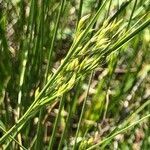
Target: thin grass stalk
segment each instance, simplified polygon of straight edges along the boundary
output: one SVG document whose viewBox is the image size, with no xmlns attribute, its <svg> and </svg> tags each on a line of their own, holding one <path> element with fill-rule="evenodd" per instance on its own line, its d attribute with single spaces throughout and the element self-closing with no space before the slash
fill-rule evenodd
<svg viewBox="0 0 150 150">
<path fill-rule="evenodd" d="M 148 100 L 140 106 L 135 112 L 130 115 L 132 116 L 130 116 L 126 119 L 112 131 L 111 132 L 108 136 L 108 137 L 115 133 L 116 132 L 123 128 L 125 128 L 125 126 L 127 126 L 140 112 L 147 106 L 149 106 L 150 102 L 150 100 Z M 107 145 L 110 141 L 107 141 L 103 146 L 103 148 Z"/>
<path fill-rule="evenodd" d="M 21 144 L 20 143 L 20 142 L 16 140 L 13 136 L 10 135 L 9 138 L 13 140 L 15 143 L 19 145 L 19 147 L 23 149 L 23 150 L 27 150 L 27 148 L 26 148 Z M 0 125 L 0 129 L 4 132 L 7 132 L 1 127 Z M 8 146 L 4 146 L 3 149 L 6 149 L 7 147 Z"/>
<path fill-rule="evenodd" d="M 143 117 L 137 121 L 134 122 L 128 126 L 122 129 L 120 129 L 120 130 L 116 132 L 112 135 L 108 137 L 94 145 L 88 148 L 87 150 L 91 150 L 96 148 L 106 142 L 111 140 L 117 135 L 124 132 L 138 124 L 142 123 L 144 120 L 149 118 L 150 116 L 150 114 L 147 115 Z"/>
<path fill-rule="evenodd" d="M 109 87 L 111 85 L 108 85 L 107 88 L 106 97 L 106 99 L 105 102 L 106 100 L 105 104 L 103 116 L 103 120 L 107 119 L 106 118 L 107 113 L 108 109 L 109 101 L 109 90 L 110 92 Z M 112 75 L 110 78 L 112 79 Z M 114 68 L 116 68 L 115 66 Z"/>
<path fill-rule="evenodd" d="M 63 143 L 66 138 L 66 134 L 69 127 L 71 116 L 72 118 L 73 108 L 76 102 L 79 95 L 80 87 L 80 80 L 78 84 L 77 82 L 77 86 L 76 89 L 77 89 L 76 93 L 74 97 L 71 101 L 70 107 L 66 121 L 66 124 L 62 134 L 61 137 L 58 148 L 58 150 L 61 150 L 62 148 Z"/>
<path fill-rule="evenodd" d="M 117 10 L 119 10 L 120 4 L 120 0 L 117 0 Z"/>
<path fill-rule="evenodd" d="M 35 147 L 36 150 L 40 150 L 41 149 L 43 144 L 42 139 L 43 135 L 42 134 L 43 129 L 42 124 L 43 110 L 41 109 L 40 111 L 38 123 L 37 132 L 37 136 L 36 140 Z M 43 44 L 44 34 L 43 36 L 44 32 L 44 14 L 45 4 L 44 6 L 45 2 L 44 0 L 41 2 L 42 7 L 41 14 L 40 20 L 41 18 L 40 25 L 40 42 L 41 40 L 40 48 L 39 48 L 41 51 L 42 53 Z"/>
<path fill-rule="evenodd" d="M 20 130 L 22 129 L 26 122 L 27 119 L 28 121 L 29 117 L 30 117 L 32 116 L 27 114 L 29 113 L 25 113 L 20 119 L 20 123 L 18 127 L 17 126 L 13 126 L 12 130 L 16 131 L 18 131 L 13 134 L 14 135 L 8 135 L 8 137 L 9 139 L 9 136 L 12 136 L 14 139 L 15 137 Z M 5 147 L 7 149 L 11 142 L 12 142 L 12 138 L 9 142 L 8 141 Z M 21 118 L 22 118 L 22 119 L 21 120 Z M 7 139 L 6 138 L 6 140 L 7 140 Z"/>
<path fill-rule="evenodd" d="M 144 103 L 138 108 L 137 109 L 132 115 L 131 113 L 131 116 L 126 119 L 128 120 L 126 120 L 122 123 L 123 124 L 119 126 L 119 128 L 124 126 L 128 124 L 130 122 L 131 122 L 132 119 L 134 119 L 134 117 L 146 107 L 149 105 L 150 105 L 150 99 L 148 100 Z"/>
<path fill-rule="evenodd" d="M 137 4 L 137 0 L 135 0 L 133 8 L 130 16 L 128 24 L 127 29 L 128 30 L 130 26 L 133 15 Z"/>
<path fill-rule="evenodd" d="M 127 1 L 123 3 L 113 16 L 110 18 L 109 23 L 113 21 L 113 20 L 117 18 L 117 17 L 121 12 L 125 10 L 125 8 L 133 1 L 131 0 L 127 0 Z"/>
<path fill-rule="evenodd" d="M 74 143 L 73 150 L 77 149 L 76 148 L 77 140 L 79 132 L 81 125 L 81 123 L 85 109 L 86 104 L 89 92 L 91 83 L 92 82 L 93 74 L 94 71 L 91 72 L 93 73 L 91 73 L 89 81 L 88 86 L 86 93 L 86 94 L 83 104 L 81 111 L 81 112 L 78 124 L 76 133 L 74 141 L 76 141 Z"/>
<path fill-rule="evenodd" d="M 7 17 L 6 15 L 5 17 L 6 11 L 3 11 L 3 6 L 0 6 L 1 7 L 0 20 L 0 53 L 1 57 L 0 62 L 0 80 L 1 78 L 0 83 L 0 106 L 3 101 L 4 103 L 4 105 L 6 113 L 5 118 L 6 116 L 6 121 L 10 122 L 10 115 L 8 105 L 8 103 L 5 92 L 6 90 L 7 84 L 10 79 L 10 77 L 9 73 L 12 71 L 10 62 L 6 61 L 9 60 L 10 60 L 9 50 L 8 48 L 8 44 L 6 36 L 6 25 L 5 20 Z M 2 81 L 1 76 L 2 78 L 2 73 L 3 73 L 5 77 L 5 81 Z M 9 127 L 9 125 L 6 125 L 6 127 Z"/>
<path fill-rule="evenodd" d="M 61 4 L 60 9 L 59 9 L 56 21 L 56 26 L 55 26 L 53 35 L 51 44 L 48 58 L 48 63 L 46 68 L 46 72 L 44 82 L 43 86 L 44 84 L 45 86 L 47 79 L 49 70 L 51 61 L 52 53 L 54 47 L 54 43 L 56 38 L 58 28 L 60 20 L 60 18 L 62 11 L 64 3 L 64 1 L 62 1 Z M 40 149 L 40 146 L 42 144 L 41 142 L 38 142 L 42 140 L 42 127 L 43 129 L 42 124 L 42 120 L 44 113 L 43 115 L 44 111 L 43 113 L 44 108 L 41 108 L 39 116 L 38 126 L 37 130 L 37 134 L 36 147 L 35 145 L 36 149 Z M 44 18 L 44 14 L 43 12 L 43 16 L 41 18 L 45 19 Z M 41 5 L 44 5 L 44 1 L 43 4 Z M 42 22 L 41 25 L 43 24 Z M 40 145 L 38 144 L 40 143 Z M 43 9 L 44 11 L 44 8 Z"/>
<path fill-rule="evenodd" d="M 48 149 L 48 150 L 52 150 L 53 148 L 53 146 L 55 142 L 55 137 L 58 124 L 59 120 L 61 116 L 61 112 L 64 105 L 64 101 L 65 99 L 64 95 L 63 95 L 60 101 L 59 108 L 58 107 L 58 112 L 57 116 L 55 120 L 53 129 L 52 134 L 50 138 Z"/>
<path fill-rule="evenodd" d="M 47 79 L 50 66 L 50 64 L 52 60 L 51 60 L 53 48 L 54 48 L 54 43 L 56 38 L 58 27 L 59 26 L 60 18 L 62 11 L 64 3 L 64 0 L 61 3 L 60 9 L 59 9 L 56 21 L 56 26 L 55 26 L 52 39 L 49 53 L 47 66 L 46 68 L 46 72 L 44 80 L 43 87 L 46 83 Z M 42 142 L 42 136 L 43 138 L 42 134 L 43 130 L 42 132 L 43 127 L 42 125 L 42 121 L 44 113 L 45 112 L 43 112 L 45 108 L 41 108 L 39 115 L 38 125 L 37 130 L 37 137 L 35 147 L 35 149 L 41 149 L 42 144 L 41 140 Z M 44 6 L 45 2 L 43 0 L 42 3 L 42 7 L 41 22 L 41 31 L 43 36 L 43 34 L 44 30 L 43 32 L 44 16 L 44 8 L 45 10 Z M 44 37 L 42 37 L 41 39 L 42 41 Z M 43 45 L 42 43 L 41 45 Z"/>
<path fill-rule="evenodd" d="M 20 116 L 20 111 L 21 107 L 20 109 L 21 106 L 22 92 L 23 85 L 25 76 L 26 66 L 28 58 L 28 51 L 29 45 L 28 47 L 27 49 L 27 44 L 26 42 L 25 44 L 25 48 L 24 46 L 25 50 L 24 53 L 24 57 L 22 61 L 22 69 L 20 74 L 19 89 L 18 98 L 18 102 L 17 115 L 18 113 L 17 120 L 18 120 Z M 34 7 L 34 0 L 32 0 L 31 5 L 30 14 L 30 18 L 28 18 L 32 20 L 30 20 L 31 22 L 31 32 L 33 28 L 33 21 Z M 30 42 L 32 38 L 32 32 L 29 36 L 29 40 Z M 30 24 L 28 24 L 28 30 L 26 31 L 30 30 L 29 28 Z M 29 44 L 29 42 L 28 43 Z"/>
<path fill-rule="evenodd" d="M 134 19 L 141 13 L 139 12 L 145 11 L 145 6 L 146 6 L 150 5 L 149 2 L 149 0 L 146 0 L 144 4 L 143 1 L 141 5 L 139 1 L 139 3 L 140 7 L 137 7 L 137 11 L 135 12 L 137 12 L 134 16 L 133 14 L 133 19 Z M 147 9 L 146 12 L 149 12 L 150 10 L 150 9 Z M 149 6 L 148 8 L 150 8 Z"/>
<path fill-rule="evenodd" d="M 124 36 L 125 37 L 126 36 L 131 32 L 133 31 L 131 30 L 135 30 L 134 29 L 142 20 L 143 19 L 147 16 L 148 16 L 149 12 L 145 14 L 137 21 L 137 22 L 128 29 Z M 134 18 L 133 17 L 133 19 L 134 19 Z"/>
<path fill-rule="evenodd" d="M 16 122 L 20 117 L 21 106 L 22 96 L 22 91 L 23 85 L 25 78 L 26 67 L 28 59 L 28 52 L 30 45 L 29 47 L 29 42 L 26 43 L 25 44 L 25 51 L 23 52 L 24 54 L 22 62 L 22 66 L 21 67 L 22 69 L 20 74 L 19 87 L 18 100 L 17 115 Z M 31 17 L 30 15 L 31 19 L 31 31 L 32 31 L 33 25 L 33 21 L 34 5 L 34 1 L 32 1 L 31 4 L 31 8 L 30 13 L 31 11 Z M 22 145 L 21 133 L 19 133 L 18 136 L 18 140 Z M 32 33 L 29 35 L 29 38 L 31 41 L 32 37 Z M 28 24 L 28 28 L 29 30 L 29 26 Z M 28 47 L 26 44 L 28 43 Z"/>
<path fill-rule="evenodd" d="M 110 0 L 108 9 L 107 16 L 108 17 L 109 17 L 110 9 L 112 4 L 112 0 Z"/>
<path fill-rule="evenodd" d="M 7 149 L 10 145 L 12 141 L 12 137 L 6 144 L 5 149 Z M 20 128 L 14 128 L 14 130 L 16 130 L 20 131 L 24 125 L 25 124 L 25 120 L 24 123 L 21 123 L 23 124 L 18 127 Z M 16 132 L 12 135 L 8 135 L 11 136 L 14 138 L 15 138 L 18 132 Z M 7 133 L 7 132 L 6 131 L 6 133 Z M 19 141 L 18 140 L 18 142 L 19 142 Z"/>
<path fill-rule="evenodd" d="M 63 8 L 65 4 L 65 0 L 61 0 L 61 3 L 59 11 L 57 16 L 56 25 L 55 26 L 53 35 L 51 43 L 48 57 L 48 61 L 46 69 L 45 80 L 44 84 L 45 83 L 46 83 L 48 75 L 50 64 L 51 66 L 52 52 L 54 47 L 54 43 L 56 38 L 57 33 L 60 21 L 61 14 L 63 10 Z"/>
<path fill-rule="evenodd" d="M 83 4 L 83 0 L 80 0 L 79 7 L 78 16 L 77 21 L 77 25 L 78 23 L 81 18 L 82 10 Z"/>
</svg>

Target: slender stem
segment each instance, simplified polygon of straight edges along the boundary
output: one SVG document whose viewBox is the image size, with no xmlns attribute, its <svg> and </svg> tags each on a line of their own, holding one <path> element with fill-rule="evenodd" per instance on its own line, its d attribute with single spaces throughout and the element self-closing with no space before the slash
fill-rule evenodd
<svg viewBox="0 0 150 150">
<path fill-rule="evenodd" d="M 84 0 L 80 0 L 79 9 L 78 15 L 77 24 L 78 24 L 82 14 L 83 1 Z"/>
<path fill-rule="evenodd" d="M 132 114 L 130 115 L 132 116 L 130 116 L 119 125 L 118 124 L 112 132 L 111 130 L 111 132 L 108 136 L 108 137 L 112 135 L 113 133 L 114 135 L 116 131 L 117 132 L 126 126 L 132 121 L 134 120 L 135 117 L 136 119 L 136 115 L 141 112 L 144 108 L 150 104 L 150 99 L 148 100 L 143 104 Z M 109 139 L 103 146 L 104 148 L 107 144 L 108 143 L 111 141 Z"/>
<path fill-rule="evenodd" d="M 26 43 L 25 45 L 24 49 L 25 47 L 24 57 L 22 61 L 22 69 L 20 75 L 19 86 L 18 101 L 17 116 L 17 120 L 19 119 L 20 115 L 21 104 L 22 94 L 22 89 L 24 81 L 25 76 L 26 66 L 28 59 L 28 54 L 29 42 L 28 43 L 28 48 L 26 47 Z M 30 11 L 31 15 L 30 13 L 31 23 L 31 31 L 33 28 L 33 20 L 34 6 L 34 0 L 32 0 L 31 5 L 31 9 Z M 30 39 L 29 41 L 31 41 L 32 37 L 32 33 L 31 32 L 29 39 Z M 28 28 L 29 30 L 29 26 L 28 24 Z"/>
<path fill-rule="evenodd" d="M 108 18 L 109 16 L 110 10 L 112 2 L 112 0 L 110 0 L 108 9 L 107 16 Z"/>
<path fill-rule="evenodd" d="M 59 11 L 57 16 L 56 25 L 55 26 L 53 35 L 50 48 L 48 57 L 48 61 L 46 69 L 45 82 L 46 83 L 49 70 L 50 64 L 51 66 L 52 52 L 54 47 L 54 43 L 56 38 L 57 33 L 60 21 L 61 13 L 62 13 L 65 2 L 65 0 L 61 0 L 61 3 Z"/>
<path fill-rule="evenodd" d="M 81 124 L 81 123 L 85 109 L 86 104 L 89 92 L 90 87 L 92 80 L 94 71 L 91 72 L 93 73 L 91 73 L 89 81 L 88 86 L 86 93 L 85 100 L 84 100 L 81 112 L 79 120 L 77 129 L 75 137 L 75 142 L 73 148 L 73 150 L 77 149 L 76 148 L 76 144 L 79 132 Z"/>
<path fill-rule="evenodd" d="M 143 110 L 146 106 L 150 105 L 150 99 L 148 100 L 144 103 L 138 108 L 137 109 L 132 115 L 131 113 L 131 116 L 126 119 L 128 120 L 126 120 L 122 123 L 123 124 L 118 127 L 122 126 L 120 127 L 122 127 L 126 125 L 133 119 L 134 119 L 137 114 Z"/>
<path fill-rule="evenodd" d="M 127 6 L 132 2 L 132 0 L 128 1 L 130 0 L 127 1 L 121 5 L 121 6 L 114 15 L 110 18 L 109 22 L 111 22 L 115 19 L 116 19 L 119 14 L 123 11 L 124 11 Z"/>
<path fill-rule="evenodd" d="M 20 147 L 21 148 L 24 150 L 27 150 L 27 148 L 26 148 L 21 144 L 23 143 L 21 143 L 14 138 L 14 137 L 10 135 L 9 138 L 16 142 Z M 2 131 L 6 133 L 5 129 L 3 129 L 0 125 L 0 128 Z M 6 147 L 4 147 L 2 148 L 6 149 Z"/>
<path fill-rule="evenodd" d="M 88 148 L 87 150 L 91 150 L 96 148 L 109 140 L 111 140 L 117 135 L 124 132 L 132 127 L 133 127 L 138 124 L 142 122 L 146 119 L 150 117 L 150 114 L 147 115 L 139 120 L 135 122 L 134 122 L 128 126 L 124 128 L 119 130 L 119 131 L 116 132 L 112 135 L 108 137 L 96 144 Z"/>
<path fill-rule="evenodd" d="M 133 15 L 137 4 L 137 0 L 135 0 L 135 2 L 132 10 L 128 24 L 127 29 L 128 30 L 130 26 Z"/>
<path fill-rule="evenodd" d="M 25 43 L 24 52 L 24 56 L 22 62 L 20 77 L 19 84 L 18 100 L 17 114 L 16 121 L 16 123 L 18 119 L 19 121 L 21 109 L 22 95 L 23 84 L 25 79 L 25 77 L 26 67 L 28 59 L 28 53 L 29 53 L 28 51 L 30 46 L 29 41 L 27 42 L 28 46 L 26 45 L 26 41 Z M 34 5 L 34 0 L 32 0 L 31 5 L 30 15 L 31 21 L 31 32 L 33 28 L 33 21 Z M 18 140 L 22 145 L 21 133 L 19 133 L 18 136 Z M 31 34 L 29 36 L 30 42 L 32 38 L 32 31 Z M 29 24 L 28 26 L 28 30 L 30 28 Z M 20 11 L 22 11 L 21 9 Z"/>
<path fill-rule="evenodd" d="M 53 148 L 53 147 L 55 140 L 56 131 L 58 124 L 61 114 L 62 109 L 64 105 L 64 99 L 65 99 L 63 95 L 62 98 L 61 98 L 59 106 L 58 111 L 57 117 L 56 117 L 53 129 L 52 134 L 50 138 L 48 149 L 48 150 L 52 150 Z"/>
<path fill-rule="evenodd" d="M 58 148 L 58 150 L 61 150 L 62 148 L 63 141 L 66 139 L 66 133 L 68 129 L 70 122 L 71 117 L 74 110 L 75 109 L 73 109 L 77 101 L 77 99 L 79 95 L 80 87 L 80 86 L 79 82 L 80 84 L 80 80 L 77 84 L 76 90 L 77 90 L 75 95 L 73 99 L 74 100 L 71 100 L 70 108 L 68 114 L 66 121 L 66 124 L 62 134 L 61 137 Z"/>
<path fill-rule="evenodd" d="M 37 129 L 37 133 L 36 137 L 37 136 L 35 145 L 35 149 L 38 150 L 42 149 L 42 144 L 43 146 L 42 140 L 42 136 L 43 138 L 42 133 L 43 129 L 42 124 L 43 113 L 43 109 L 41 108 L 39 115 L 38 125 Z M 40 36 L 39 35 L 40 40 L 39 38 L 40 42 L 40 48 L 39 48 L 42 53 L 43 45 L 44 33 L 43 35 L 44 31 L 44 16 L 45 4 L 44 6 L 45 2 L 44 0 L 42 1 L 41 2 L 41 7 L 40 22 L 39 34 Z"/>
</svg>

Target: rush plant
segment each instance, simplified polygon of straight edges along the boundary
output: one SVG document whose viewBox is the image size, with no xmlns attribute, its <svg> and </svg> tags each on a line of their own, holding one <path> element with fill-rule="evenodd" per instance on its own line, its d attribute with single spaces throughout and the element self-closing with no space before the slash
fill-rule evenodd
<svg viewBox="0 0 150 150">
<path fill-rule="evenodd" d="M 110 149 L 112 145 L 117 145 L 120 149 L 129 148 L 133 148 L 131 142 L 140 136 L 141 144 L 138 146 L 144 149 L 148 148 L 150 134 L 148 129 L 150 113 L 149 112 L 150 100 L 149 87 L 150 89 L 149 77 L 150 67 L 149 62 L 150 58 L 148 54 L 150 45 L 150 9 L 149 0 L 126 0 L 122 1 L 102 0 L 73 1 L 65 0 L 30 0 L 8 1 L 1 1 L 0 30 L 0 53 L 1 55 L 0 64 L 0 128 L 1 132 L 0 145 L 3 149 L 49 149 L 47 150 L 56 149 Z M 134 134 L 130 141 L 125 137 L 130 137 Z M 126 133 L 127 130 L 131 132 Z"/>
</svg>

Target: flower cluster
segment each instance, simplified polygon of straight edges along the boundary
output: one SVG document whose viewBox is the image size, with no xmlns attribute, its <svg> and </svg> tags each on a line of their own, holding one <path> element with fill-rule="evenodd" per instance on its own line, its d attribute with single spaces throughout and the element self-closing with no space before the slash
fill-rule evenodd
<svg viewBox="0 0 150 150">
<path fill-rule="evenodd" d="M 80 43 L 76 49 L 76 50 L 72 52 L 71 56 L 66 63 L 54 80 L 52 85 L 49 86 L 45 93 L 45 97 L 40 100 L 39 104 L 42 105 L 60 96 L 71 89 L 79 79 L 84 78 L 86 74 L 87 74 L 93 70 L 104 62 L 109 54 L 109 47 L 114 44 L 117 40 L 117 35 L 121 34 L 117 30 L 118 26 L 121 25 L 122 21 L 109 23 L 109 19 L 102 24 L 100 28 L 98 31 L 90 30 L 86 37 Z M 78 27 L 75 36 L 75 40 L 73 44 L 74 46 L 76 43 L 76 41 L 80 40 L 81 37 L 84 32 L 84 27 L 88 18 L 88 16 L 86 16 L 81 19 L 78 25 Z M 62 65 L 64 63 L 63 59 L 62 61 Z M 105 55 L 106 53 L 105 52 L 107 51 L 107 55 Z"/>
</svg>

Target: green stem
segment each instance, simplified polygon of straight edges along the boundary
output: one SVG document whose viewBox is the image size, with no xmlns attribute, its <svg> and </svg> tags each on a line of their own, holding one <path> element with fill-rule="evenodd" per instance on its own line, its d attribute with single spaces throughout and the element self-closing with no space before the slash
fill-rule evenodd
<svg viewBox="0 0 150 150">
<path fill-rule="evenodd" d="M 81 112 L 79 120 L 77 129 L 75 137 L 75 142 L 73 148 L 73 150 L 77 149 L 76 148 L 76 144 L 79 132 L 81 125 L 81 123 L 85 109 L 86 104 L 89 92 L 90 87 L 92 80 L 94 71 L 91 72 L 93 73 L 91 73 L 88 85 L 88 88 L 86 92 L 85 100 L 84 100 Z"/>
<path fill-rule="evenodd" d="M 73 99 L 74 100 L 71 100 L 70 108 L 68 114 L 66 121 L 66 124 L 62 134 L 61 137 L 58 148 L 58 150 L 61 150 L 62 149 L 62 145 L 65 139 L 66 139 L 66 135 L 70 122 L 71 116 L 72 118 L 72 113 L 74 112 L 74 108 L 77 102 L 77 99 L 79 95 L 80 87 L 80 86 L 79 82 L 80 84 L 80 80 L 77 84 L 76 90 L 77 90 L 75 95 Z"/>
<path fill-rule="evenodd" d="M 110 0 L 108 9 L 107 16 L 108 18 L 109 16 L 110 10 L 112 2 L 112 0 Z"/>
<path fill-rule="evenodd" d="M 129 23 L 128 22 L 127 31 L 129 29 L 133 15 L 137 4 L 137 0 L 135 0 L 135 2 L 130 16 Z"/>
<path fill-rule="evenodd" d="M 133 127 L 138 124 L 142 122 L 146 119 L 150 117 L 150 114 L 147 115 L 139 120 L 122 129 L 116 132 L 112 135 L 106 138 L 100 142 L 88 148 L 87 150 L 91 150 L 96 148 L 109 140 L 111 140 L 117 135 L 124 132 L 132 127 Z"/>
<path fill-rule="evenodd" d="M 46 83 L 48 75 L 50 64 L 51 66 L 52 52 L 54 47 L 54 43 L 56 38 L 57 33 L 60 21 L 61 13 L 62 13 L 65 2 L 65 0 L 61 0 L 60 10 L 59 11 L 57 16 L 56 25 L 55 26 L 53 35 L 50 48 L 48 57 L 48 61 L 46 69 L 45 82 Z"/>
<path fill-rule="evenodd" d="M 109 23 L 113 21 L 113 20 L 117 18 L 117 17 L 121 12 L 125 10 L 126 7 L 130 4 L 132 0 L 128 1 L 130 0 L 127 1 L 123 3 L 122 4 L 121 6 L 114 15 L 110 18 Z"/>
<path fill-rule="evenodd" d="M 65 100 L 64 96 L 63 96 L 60 101 L 60 104 L 59 105 L 57 117 L 56 117 L 53 129 L 52 134 L 50 138 L 48 149 L 48 150 L 52 150 L 53 148 L 53 147 L 55 140 L 56 131 L 60 117 L 61 117 L 61 112 L 64 105 L 64 98 Z"/>
<path fill-rule="evenodd" d="M 50 48 L 48 58 L 48 62 L 47 64 L 45 76 L 44 83 L 43 85 L 45 85 L 47 80 L 49 70 L 52 57 L 53 47 L 54 49 L 54 44 L 56 37 L 59 25 L 60 19 L 62 12 L 64 4 L 64 1 L 66 0 L 62 0 L 61 3 L 60 9 L 59 9 L 56 21 L 56 24 L 54 30 L 52 39 Z M 46 108 L 42 108 L 40 109 L 39 118 L 37 130 L 37 137 L 36 142 L 35 149 L 37 149 L 37 150 L 42 148 L 42 143 L 41 141 L 43 136 L 42 135 L 43 128 L 42 123 L 43 116 L 44 114 L 44 109 Z M 43 27 L 42 27 L 44 23 L 44 4 L 45 2 L 42 3 L 43 9 L 43 11 L 41 17 L 42 20 L 41 25 L 41 30 L 43 30 Z M 42 41 L 42 38 L 41 39 Z"/>
<path fill-rule="evenodd" d="M 42 149 L 43 141 L 42 143 L 43 134 L 42 136 L 43 131 L 42 133 L 43 129 L 42 124 L 43 113 L 43 109 L 41 108 L 39 116 L 37 131 L 37 136 L 35 145 L 35 149 L 38 150 Z M 40 42 L 40 47 L 39 49 L 42 53 L 43 47 L 44 32 L 44 19 L 45 5 L 44 6 L 45 2 L 44 0 L 41 2 L 42 7 L 41 9 L 40 24 L 39 33 L 40 37 L 39 35 L 40 40 L 41 44 Z"/>
<path fill-rule="evenodd" d="M 80 0 L 79 9 L 78 15 L 77 24 L 78 26 L 79 21 L 81 18 L 82 10 L 83 4 L 83 0 Z"/>
<path fill-rule="evenodd" d="M 22 150 L 27 150 L 27 148 L 26 148 L 21 144 L 19 144 L 21 143 L 17 141 L 14 137 L 10 135 L 9 138 L 11 139 L 20 146 L 20 148 L 24 149 Z M 5 129 L 3 129 L 0 125 L 0 129 L 4 132 L 6 132 Z M 6 147 L 2 147 L 5 149 L 6 149 Z"/>
</svg>

